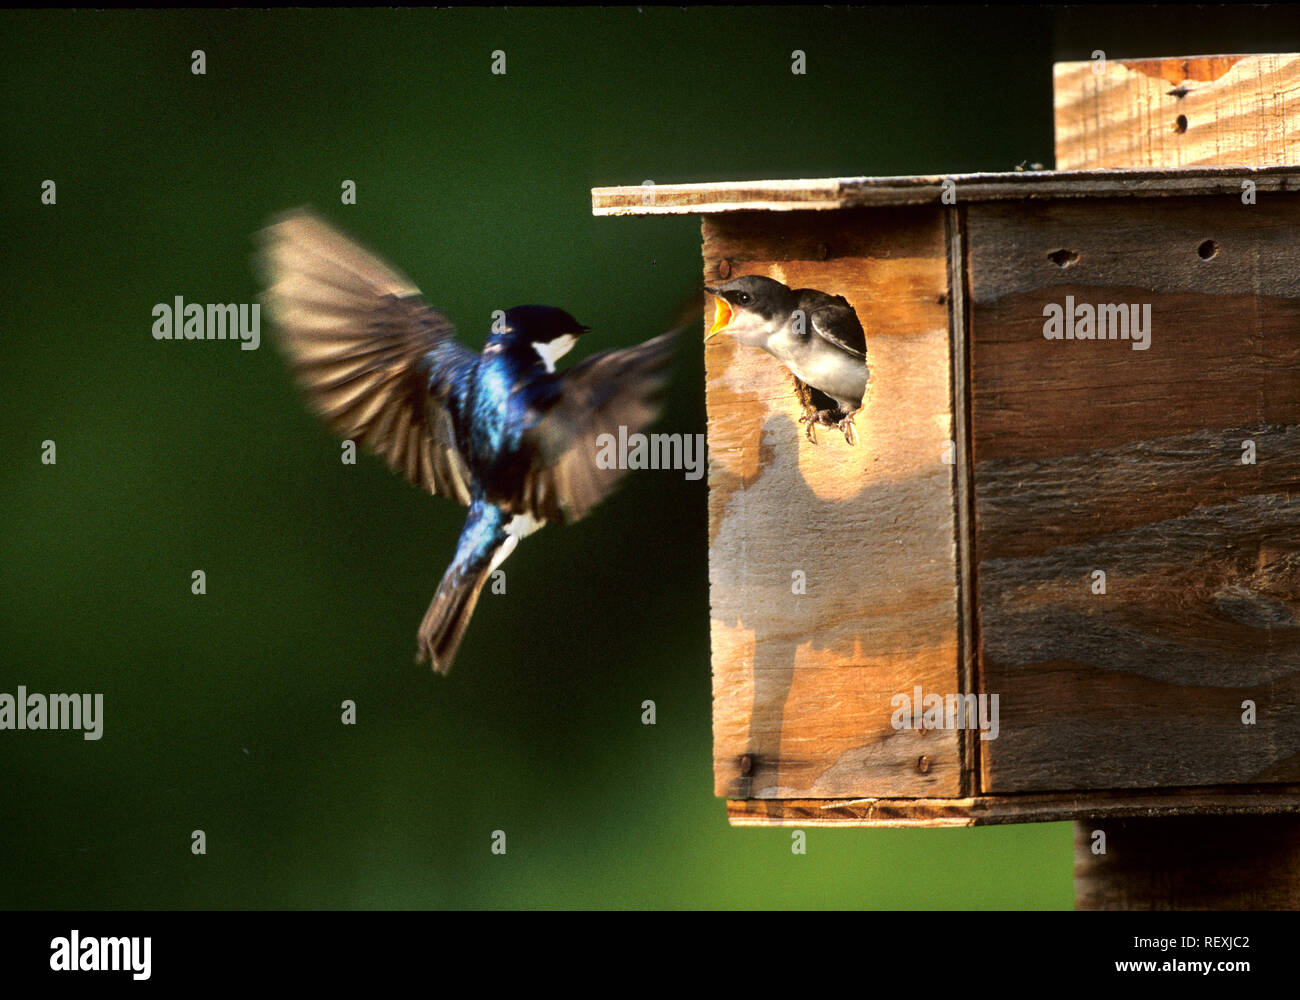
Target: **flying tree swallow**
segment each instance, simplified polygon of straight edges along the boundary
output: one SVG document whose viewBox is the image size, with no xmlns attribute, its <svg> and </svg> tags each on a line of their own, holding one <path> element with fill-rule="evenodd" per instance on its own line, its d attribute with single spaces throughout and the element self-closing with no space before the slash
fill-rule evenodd
<svg viewBox="0 0 1300 1000">
<path fill-rule="evenodd" d="M 705 341 L 723 332 L 744 345 L 762 348 L 783 364 L 792 375 L 808 439 L 815 443 L 814 426 L 819 425 L 840 429 L 849 444 L 854 444 L 857 436 L 852 419 L 861 408 L 869 375 L 865 334 L 852 305 L 844 298 L 813 289 L 793 289 L 771 278 L 751 274 L 705 290 L 715 297 L 715 318 Z"/>
<path fill-rule="evenodd" d="M 335 432 L 371 450 L 415 485 L 469 507 L 458 546 L 419 628 L 417 662 L 428 659 L 437 673 L 448 673 L 484 584 L 521 539 L 546 524 L 577 522 L 614 489 L 624 470 L 599 467 L 596 443 L 601 434 L 638 431 L 658 415 L 657 397 L 666 382 L 674 333 L 668 333 L 634 347 L 600 352 L 560 373 L 554 365 L 588 329 L 562 309 L 537 305 L 515 306 L 498 317 L 480 354 L 457 342 L 452 322 L 425 302 L 415 284 L 312 214 L 300 210 L 280 218 L 262 232 L 262 262 L 268 285 L 266 299 L 279 331 L 279 341 L 310 402 Z"/>
</svg>

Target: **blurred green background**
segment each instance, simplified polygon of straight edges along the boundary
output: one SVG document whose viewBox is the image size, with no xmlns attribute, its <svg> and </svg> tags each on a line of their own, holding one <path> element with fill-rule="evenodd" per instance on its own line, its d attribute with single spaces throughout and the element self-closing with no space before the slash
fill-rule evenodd
<svg viewBox="0 0 1300 1000">
<path fill-rule="evenodd" d="M 105 693 L 104 739 L 54 732 L 0 732 L 0 904 L 4 907 L 717 907 L 1058 908 L 1071 906 L 1071 830 L 1066 824 L 944 831 L 809 831 L 807 856 L 792 856 L 788 830 L 732 830 L 712 793 L 705 486 L 674 473 L 637 473 L 584 524 L 539 533 L 508 562 L 508 595 L 485 594 L 449 680 L 413 665 L 415 630 L 455 545 L 463 510 L 419 493 L 370 457 L 342 466 L 337 442 L 303 405 L 268 337 L 251 353 L 231 343 L 153 341 L 151 307 L 161 301 L 254 302 L 253 236 L 273 212 L 309 203 L 405 271 L 480 345 L 492 308 L 535 300 L 565 307 L 596 331 L 574 356 L 660 333 L 700 279 L 699 219 L 593 219 L 588 189 L 611 184 L 1009 169 L 1024 160 L 1052 164 L 1051 63 L 1105 50 L 1109 58 L 1297 49 L 1295 9 L 617 9 L 0 14 L 4 265 L 0 463 L 6 512 L 0 532 L 0 689 Z M 683 348 L 663 430 L 703 430 L 702 358 L 693 342 Z M 358 205 L 338 204 L 343 179 L 357 181 Z M 342 700 L 357 701 L 358 725 L 340 725 Z M 807 52 L 807 76 L 789 73 L 793 48 Z M 57 206 L 39 203 L 43 179 L 57 181 Z M 642 700 L 657 702 L 658 725 L 640 725 Z M 192 570 L 207 572 L 207 596 L 190 594 Z M 207 75 L 190 74 L 191 50 L 206 51 Z M 190 854 L 193 829 L 207 832 L 207 856 Z M 489 853 L 494 829 L 507 831 L 508 854 Z M 488 72 L 494 49 L 507 52 L 507 75 Z M 40 464 L 43 440 L 57 442 L 57 466 Z"/>
</svg>

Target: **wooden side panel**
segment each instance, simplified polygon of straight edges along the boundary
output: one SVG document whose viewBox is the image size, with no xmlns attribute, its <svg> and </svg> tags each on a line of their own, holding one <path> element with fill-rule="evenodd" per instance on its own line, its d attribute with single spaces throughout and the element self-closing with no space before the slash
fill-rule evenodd
<svg viewBox="0 0 1300 1000">
<path fill-rule="evenodd" d="M 847 297 L 865 327 L 871 376 L 866 403 L 856 421 L 860 442 L 850 447 L 838 433 L 819 428 L 817 445 L 806 441 L 788 376 L 771 356 L 720 335 L 705 346 L 708 409 L 710 564 L 716 793 L 733 799 L 959 795 L 962 789 L 959 733 L 894 731 L 891 698 L 921 685 L 925 693 L 958 693 L 957 583 L 950 439 L 953 433 L 944 218 L 936 207 L 786 214 L 740 213 L 704 218 L 705 284 L 747 274 L 766 274 L 794 287 L 814 287 Z"/>
<path fill-rule="evenodd" d="M 1270 166 L 1300 163 L 1300 54 L 1271 54 L 1060 63 L 1054 67 L 1055 151 L 1057 170 L 1207 166 Z"/>
<path fill-rule="evenodd" d="M 980 747 L 984 793 L 1300 781 L 1300 195 L 1277 195 L 1254 207 L 1231 198 L 1186 199 L 1158 204 L 1113 200 L 970 206 L 968 216 L 971 311 L 971 422 L 974 470 L 980 685 L 1000 697 L 1000 736 Z M 1129 340 L 1057 340 L 1044 337 L 1050 305 L 1068 306 L 1122 304 L 1150 309 L 1148 348 Z M 1242 724 L 1247 700 L 1255 705 L 1255 723 Z"/>
</svg>

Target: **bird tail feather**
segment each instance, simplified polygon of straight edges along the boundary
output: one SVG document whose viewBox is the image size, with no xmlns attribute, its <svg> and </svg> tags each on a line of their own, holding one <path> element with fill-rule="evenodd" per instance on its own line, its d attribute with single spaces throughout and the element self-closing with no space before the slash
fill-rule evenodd
<svg viewBox="0 0 1300 1000">
<path fill-rule="evenodd" d="M 449 672 L 482 590 L 490 574 L 492 564 L 490 559 L 485 559 L 467 567 L 454 562 L 444 576 L 427 610 L 419 630 L 419 649 L 416 662 L 430 660 L 435 672 L 444 676 Z"/>
</svg>

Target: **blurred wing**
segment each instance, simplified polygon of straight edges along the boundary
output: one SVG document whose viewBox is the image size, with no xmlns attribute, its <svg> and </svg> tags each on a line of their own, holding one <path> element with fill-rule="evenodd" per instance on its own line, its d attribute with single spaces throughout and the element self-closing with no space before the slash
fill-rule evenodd
<svg viewBox="0 0 1300 1000">
<path fill-rule="evenodd" d="M 384 458 L 391 468 L 422 488 L 468 505 L 470 475 L 455 443 L 452 418 L 478 356 L 453 339 L 454 326 L 441 314 L 427 305 L 412 282 L 307 211 L 284 216 L 261 233 L 261 260 L 268 287 L 265 300 L 278 328 L 280 343 L 312 405 L 334 431 Z"/>
<path fill-rule="evenodd" d="M 521 501 L 524 509 L 542 520 L 571 523 L 583 517 L 613 490 L 626 471 L 618 468 L 602 468 L 598 460 L 601 436 L 608 434 L 616 441 L 622 426 L 628 435 L 638 432 L 657 417 L 659 410 L 658 396 L 666 384 L 676 330 L 631 348 L 610 350 L 595 355 L 554 377 L 552 397 L 545 413 L 524 436 L 535 457 L 525 479 Z"/>
</svg>

